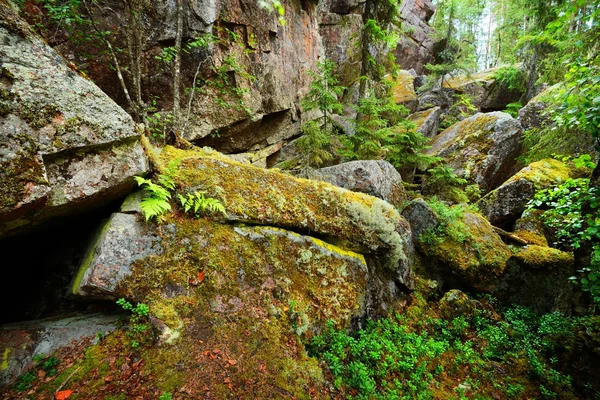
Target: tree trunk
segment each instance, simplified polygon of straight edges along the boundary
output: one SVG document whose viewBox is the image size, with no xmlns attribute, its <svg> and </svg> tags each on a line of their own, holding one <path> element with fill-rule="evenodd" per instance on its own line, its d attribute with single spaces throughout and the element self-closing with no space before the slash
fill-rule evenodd
<svg viewBox="0 0 600 400">
<path fill-rule="evenodd" d="M 182 48 L 183 26 L 183 17 L 184 11 L 183 0 L 176 0 L 177 10 L 177 26 L 176 30 L 175 53 L 173 77 L 173 113 L 175 122 L 174 127 L 175 132 L 179 133 L 182 125 L 180 109 L 180 93 L 181 71 L 181 54 Z"/>
<path fill-rule="evenodd" d="M 362 48 L 361 53 L 361 75 L 359 85 L 358 103 L 366 96 L 367 82 L 369 74 L 370 41 L 369 33 L 365 27 L 367 23 L 370 19 L 373 19 L 376 0 L 366 0 L 365 9 L 363 16 L 363 30 L 361 38 L 361 44 Z M 358 120 L 361 116 L 359 114 L 356 115 Z"/>
</svg>

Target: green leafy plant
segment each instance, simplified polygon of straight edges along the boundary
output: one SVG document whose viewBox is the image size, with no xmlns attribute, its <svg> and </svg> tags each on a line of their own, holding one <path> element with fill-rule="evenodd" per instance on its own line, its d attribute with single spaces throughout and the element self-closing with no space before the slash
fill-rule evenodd
<svg viewBox="0 0 600 400">
<path fill-rule="evenodd" d="M 522 69 L 514 66 L 502 66 L 497 69 L 494 73 L 495 80 L 501 83 L 509 89 L 514 90 L 525 91 L 525 77 Z"/>
<path fill-rule="evenodd" d="M 149 179 L 137 176 L 133 178 L 144 191 L 144 196 L 140 204 L 141 209 L 147 221 L 154 219 L 159 223 L 164 220 L 164 215 L 172 209 L 169 201 L 176 186 L 174 179 L 177 173 L 177 163 L 172 161 L 162 174 L 158 174 L 156 183 Z"/>
<path fill-rule="evenodd" d="M 171 393 L 167 393 L 165 392 L 159 396 L 159 400 L 172 400 L 172 395 Z"/>
<path fill-rule="evenodd" d="M 192 193 L 187 193 L 186 197 L 185 195 L 177 194 L 181 204 L 185 212 L 193 212 L 198 219 L 203 214 L 207 212 L 213 213 L 218 212 L 224 215 L 227 215 L 224 206 L 217 198 L 205 197 L 205 192 L 196 191 Z"/>
<path fill-rule="evenodd" d="M 317 64 L 317 72 L 309 71 L 310 78 L 312 78 L 309 91 L 301 102 L 303 109 L 307 111 L 317 110 L 322 114 L 319 118 L 303 124 L 302 129 L 303 136 L 296 141 L 300 154 L 299 164 L 301 168 L 312 167 L 319 167 L 334 157 L 331 151 L 332 141 L 334 134 L 333 123 L 331 119 L 331 114 L 340 114 L 344 109 L 338 99 L 345 89 L 339 83 L 334 71 L 335 65 L 332 61 L 326 59 Z"/>
<path fill-rule="evenodd" d="M 120 306 L 125 310 L 131 312 L 130 316 L 127 335 L 131 340 L 130 344 L 133 349 L 138 348 L 141 344 L 147 340 L 147 336 L 145 333 L 149 327 L 148 323 L 149 319 L 150 311 L 149 307 L 145 304 L 139 303 L 134 306 L 133 304 L 123 298 L 120 299 L 115 303 Z"/>
</svg>

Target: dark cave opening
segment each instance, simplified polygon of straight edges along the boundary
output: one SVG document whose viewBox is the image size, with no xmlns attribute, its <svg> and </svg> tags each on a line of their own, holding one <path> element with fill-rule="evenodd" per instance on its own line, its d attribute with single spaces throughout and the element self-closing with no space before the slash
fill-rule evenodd
<svg viewBox="0 0 600 400">
<path fill-rule="evenodd" d="M 74 216 L 59 218 L 46 223 L 30 232 L 0 240 L 0 253 L 2 257 L 3 289 L 0 293 L 0 301 L 3 305 L 0 315 L 0 324 L 58 316 L 72 312 L 113 310 L 115 307 L 113 302 L 82 302 L 68 296 L 68 289 L 91 240 L 103 221 L 119 208 L 123 199 L 119 200 L 98 209 Z"/>
</svg>

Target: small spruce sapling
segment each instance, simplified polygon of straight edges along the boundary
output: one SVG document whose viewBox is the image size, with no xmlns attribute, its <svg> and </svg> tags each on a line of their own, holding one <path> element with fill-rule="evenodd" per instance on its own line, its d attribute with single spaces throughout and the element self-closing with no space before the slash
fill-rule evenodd
<svg viewBox="0 0 600 400">
<path fill-rule="evenodd" d="M 337 98 L 343 93 L 344 87 L 339 84 L 338 79 L 334 72 L 335 64 L 331 61 L 326 59 L 317 65 L 318 72 L 309 71 L 312 80 L 309 91 L 302 100 L 302 106 L 305 111 L 319 110 L 321 115 L 318 119 L 305 123 L 302 128 L 303 135 L 297 142 L 301 152 L 300 166 L 305 167 L 318 167 L 334 158 L 330 150 L 332 137 L 334 133 L 333 124 L 331 118 L 331 114 L 340 114 L 344 108 Z"/>
</svg>

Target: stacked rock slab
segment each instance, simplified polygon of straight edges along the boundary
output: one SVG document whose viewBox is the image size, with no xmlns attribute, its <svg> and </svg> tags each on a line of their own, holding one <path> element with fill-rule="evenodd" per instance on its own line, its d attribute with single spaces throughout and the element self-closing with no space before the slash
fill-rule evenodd
<svg viewBox="0 0 600 400">
<path fill-rule="evenodd" d="M 32 32 L 27 24 L 20 19 L 7 3 L 0 3 L 0 137 L 0 237 L 22 230 L 55 215 L 65 215 L 80 212 L 85 208 L 113 200 L 127 193 L 134 185 L 132 176 L 146 172 L 149 166 L 131 117 L 90 81 L 72 69 L 66 61 Z"/>
</svg>

